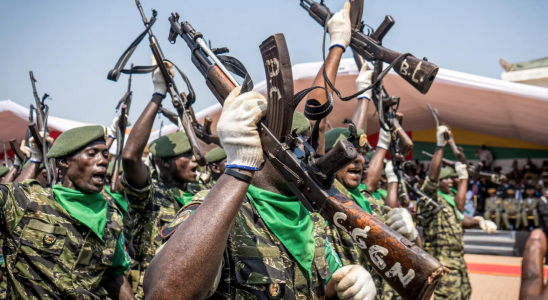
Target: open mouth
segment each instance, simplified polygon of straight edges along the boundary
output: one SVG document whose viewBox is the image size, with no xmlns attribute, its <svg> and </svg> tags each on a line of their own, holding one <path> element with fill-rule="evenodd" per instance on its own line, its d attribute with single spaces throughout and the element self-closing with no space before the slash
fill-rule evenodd
<svg viewBox="0 0 548 300">
<path fill-rule="evenodd" d="M 362 168 L 356 167 L 352 167 L 354 168 L 349 168 L 347 171 L 350 178 L 353 179 L 358 179 L 360 176 L 361 178 L 362 170 L 363 172 Z"/>
<path fill-rule="evenodd" d="M 196 165 L 194 168 L 190 169 L 190 170 L 194 177 L 195 175 L 196 177 L 198 167 L 200 166 Z"/>
<path fill-rule="evenodd" d="M 93 181 L 97 182 L 99 184 L 103 184 L 105 182 L 106 172 L 107 171 L 101 171 L 94 173 L 92 176 Z"/>
</svg>

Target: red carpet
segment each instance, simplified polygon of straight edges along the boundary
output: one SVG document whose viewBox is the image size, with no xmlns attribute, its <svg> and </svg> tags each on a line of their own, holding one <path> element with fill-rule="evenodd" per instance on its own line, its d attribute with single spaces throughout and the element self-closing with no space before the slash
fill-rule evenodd
<svg viewBox="0 0 548 300">
<path fill-rule="evenodd" d="M 511 265 L 481 264 L 483 263 L 467 263 L 468 271 L 470 273 L 484 274 L 493 275 L 506 276 L 510 276 L 521 277 L 521 266 Z M 548 277 L 548 268 L 544 267 L 544 278 Z"/>
</svg>

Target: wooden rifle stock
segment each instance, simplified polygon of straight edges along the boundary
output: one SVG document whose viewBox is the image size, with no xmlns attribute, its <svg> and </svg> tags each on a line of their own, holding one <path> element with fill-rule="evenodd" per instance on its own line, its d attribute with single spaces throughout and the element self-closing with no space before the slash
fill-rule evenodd
<svg viewBox="0 0 548 300">
<path fill-rule="evenodd" d="M 12 139 L 9 141 L 10 147 L 14 153 L 14 155 L 18 157 L 21 162 L 23 162 L 25 158 L 25 156 L 23 152 L 20 149 L 16 140 L 14 139 Z"/>
<path fill-rule="evenodd" d="M 223 72 L 222 72 L 218 66 L 214 66 L 209 69 L 206 79 L 206 84 L 222 106 L 226 98 L 235 87 L 235 86 Z"/>
<path fill-rule="evenodd" d="M 28 126 L 32 137 L 34 138 L 34 143 L 36 143 L 39 148 L 39 149 L 43 149 L 43 138 L 40 136 L 38 127 L 36 123 L 35 122 L 31 122 Z"/>
</svg>

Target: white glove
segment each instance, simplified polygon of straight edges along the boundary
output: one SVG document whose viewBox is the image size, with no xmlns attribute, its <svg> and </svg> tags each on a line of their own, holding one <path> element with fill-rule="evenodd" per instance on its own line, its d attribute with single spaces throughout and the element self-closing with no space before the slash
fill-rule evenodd
<svg viewBox="0 0 548 300">
<path fill-rule="evenodd" d="M 26 152 L 30 153 L 30 159 L 31 163 L 41 163 L 43 162 L 43 158 L 42 149 L 39 148 L 37 143 L 34 142 L 34 137 L 30 137 L 29 140 L 29 146 L 31 147 L 25 147 Z M 49 134 L 46 139 L 46 142 L 51 144 L 52 142 L 53 144 L 53 138 L 49 137 Z M 40 136 L 43 137 L 43 133 L 40 133 Z"/>
<path fill-rule="evenodd" d="M 372 78 L 373 72 L 372 70 L 368 70 L 368 64 L 364 63 L 356 80 L 357 90 L 358 91 L 360 91 L 370 86 L 372 82 Z M 358 96 L 358 100 L 359 99 L 367 98 L 367 100 L 371 100 L 372 94 L 372 89 L 369 89 L 363 93 Z"/>
<path fill-rule="evenodd" d="M 155 95 L 157 93 L 165 96 L 167 93 L 167 86 L 162 74 L 160 68 L 156 68 L 153 72 L 152 75 L 152 79 L 154 87 L 154 91 Z M 172 78 L 173 77 L 174 77 L 173 65 L 172 64 L 168 62 L 164 62 Z M 157 63 L 154 56 L 151 57 L 153 66 L 157 65 Z"/>
<path fill-rule="evenodd" d="M 386 220 L 387 218 L 386 224 L 388 226 L 408 239 L 408 240 L 413 241 L 417 238 L 418 232 L 415 227 L 413 221 L 412 216 L 406 208 L 392 208 L 386 215 Z"/>
<path fill-rule="evenodd" d="M 447 143 L 446 139 L 445 138 L 444 133 L 449 131 L 449 129 L 448 127 L 444 125 L 441 125 L 437 127 L 437 146 L 442 147 L 444 147 Z"/>
<path fill-rule="evenodd" d="M 111 125 L 108 129 L 107 127 L 107 135 L 112 138 L 117 139 L 118 137 L 118 124 L 120 115 L 116 115 L 113 120 Z M 131 126 L 131 124 L 127 118 L 127 114 L 126 116 L 126 126 Z"/>
<path fill-rule="evenodd" d="M 392 161 L 388 161 L 385 165 L 385 173 L 387 180 L 388 183 L 393 183 L 398 182 L 398 179 L 394 171 Z"/>
<path fill-rule="evenodd" d="M 497 231 L 497 226 L 493 221 L 487 220 L 480 216 L 477 216 L 473 218 L 477 220 L 478 220 L 480 228 L 485 231 L 489 234 L 493 233 Z"/>
<path fill-rule="evenodd" d="M 388 151 L 391 140 L 391 133 L 386 131 L 385 130 L 381 128 L 379 133 L 379 137 L 377 145 L 377 148 L 382 148 Z"/>
<path fill-rule="evenodd" d="M 351 8 L 350 2 L 346 1 L 343 9 L 332 16 L 327 23 L 327 29 L 330 35 L 331 42 L 330 49 L 337 44 L 345 49 L 350 45 L 351 39 L 350 6 Z"/>
<path fill-rule="evenodd" d="M 470 177 L 469 176 L 466 165 L 460 162 L 456 162 L 455 167 L 455 169 L 459 179 L 462 180 L 466 180 Z"/>
<path fill-rule="evenodd" d="M 222 146 L 227 155 L 227 167 L 231 166 L 242 167 L 246 169 L 257 170 L 263 162 L 263 152 L 259 135 L 257 125 L 261 118 L 266 114 L 267 104 L 265 97 L 256 92 L 250 92 L 240 95 L 241 87 L 236 87 L 229 95 L 225 101 L 220 119 L 217 126 L 218 134 L 220 138 Z"/>
<path fill-rule="evenodd" d="M 355 300 L 371 300 L 375 299 L 376 293 L 376 289 L 370 273 L 365 270 L 361 265 L 348 265 L 340 268 L 333 274 L 331 279 L 335 281 L 335 289 L 340 300 L 350 299 Z"/>
</svg>

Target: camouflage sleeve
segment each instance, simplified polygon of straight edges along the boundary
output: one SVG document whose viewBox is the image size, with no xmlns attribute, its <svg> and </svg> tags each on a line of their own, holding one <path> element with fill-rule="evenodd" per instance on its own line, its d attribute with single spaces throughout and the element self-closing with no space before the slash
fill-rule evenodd
<svg viewBox="0 0 548 300">
<path fill-rule="evenodd" d="M 326 282 L 330 282 L 329 281 L 333 273 L 342 267 L 342 263 L 340 259 L 338 254 L 335 251 L 330 245 L 328 240 L 326 237 L 326 243 L 325 252 L 326 260 L 328 264 L 330 275 L 327 277 Z"/>
<path fill-rule="evenodd" d="M 162 229 L 160 234 L 164 239 L 164 244 L 168 240 L 170 236 L 174 233 L 181 224 L 188 219 L 201 204 L 208 194 L 210 190 L 203 190 L 194 195 L 191 201 L 184 206 L 177 214 L 175 218 L 167 226 Z"/>
<path fill-rule="evenodd" d="M 28 184 L 26 192 L 21 188 L 16 189 L 12 183 L 4 184 L 0 184 L 0 224 L 6 228 L 7 232 L 11 233 L 15 228 L 23 216 L 29 201 L 28 196 L 32 197 L 33 192 L 41 193 L 45 190 L 39 185 L 33 185 L 31 181 L 27 181 L 23 184 Z"/>
<path fill-rule="evenodd" d="M 147 181 L 147 185 L 141 189 L 137 189 L 133 187 L 128 183 L 126 177 L 125 179 L 125 174 L 123 174 L 120 181 L 122 185 L 127 196 L 128 202 L 128 206 L 138 211 L 143 210 L 147 207 L 147 203 L 151 200 L 152 195 L 154 195 L 152 180 L 150 174 L 149 175 Z"/>
<path fill-rule="evenodd" d="M 436 200 L 438 198 L 437 193 L 437 192 L 439 188 L 439 183 L 435 183 L 428 178 L 427 176 L 421 189 L 422 193 L 423 192 L 429 197 L 432 199 Z"/>
<path fill-rule="evenodd" d="M 114 278 L 125 273 L 129 269 L 131 265 L 131 258 L 125 249 L 125 244 L 124 235 L 120 234 L 116 247 L 113 260 L 113 264 L 107 269 L 103 275 L 102 279 Z"/>
</svg>

